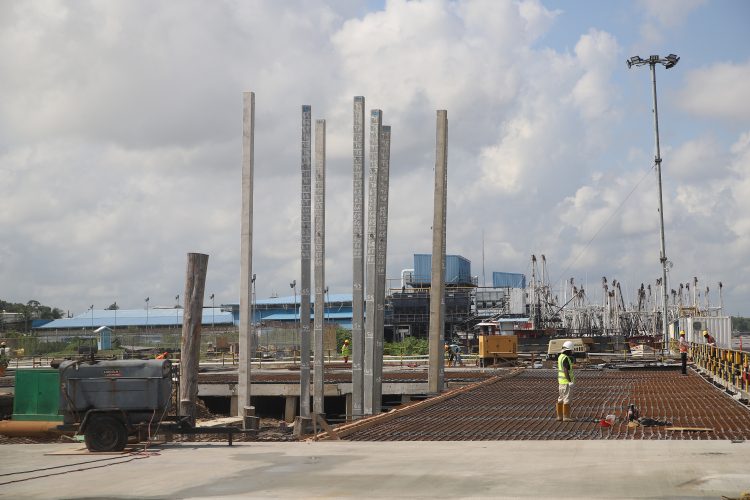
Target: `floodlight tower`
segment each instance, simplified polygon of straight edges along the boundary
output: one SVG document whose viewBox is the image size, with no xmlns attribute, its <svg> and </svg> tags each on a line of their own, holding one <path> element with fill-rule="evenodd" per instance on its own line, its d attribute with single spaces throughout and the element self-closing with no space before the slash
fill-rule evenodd
<svg viewBox="0 0 750 500">
<path fill-rule="evenodd" d="M 662 265 L 662 292 L 663 290 L 662 302 L 663 318 L 662 316 L 663 348 L 665 352 L 668 348 L 668 329 L 667 325 L 668 315 L 668 304 L 667 267 L 670 263 L 666 256 L 663 205 L 661 163 L 658 118 L 658 113 L 656 83 L 655 68 L 657 64 L 661 64 L 667 69 L 674 67 L 680 59 L 677 55 L 671 54 L 663 58 L 656 55 L 651 55 L 647 59 L 643 59 L 639 56 L 633 56 L 626 61 L 628 67 L 637 66 L 649 65 L 651 70 L 652 80 L 655 141 L 656 146 L 655 163 L 657 173 L 660 222 L 660 232 L 661 244 L 660 261 Z"/>
</svg>

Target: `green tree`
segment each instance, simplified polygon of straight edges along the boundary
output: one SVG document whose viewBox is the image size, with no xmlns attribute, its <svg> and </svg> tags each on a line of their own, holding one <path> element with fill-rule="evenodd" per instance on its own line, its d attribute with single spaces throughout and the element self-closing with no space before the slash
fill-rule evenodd
<svg viewBox="0 0 750 500">
<path fill-rule="evenodd" d="M 750 331 L 750 318 L 744 317 L 731 317 L 732 325 L 732 330 L 735 331 L 746 332 Z"/>
</svg>

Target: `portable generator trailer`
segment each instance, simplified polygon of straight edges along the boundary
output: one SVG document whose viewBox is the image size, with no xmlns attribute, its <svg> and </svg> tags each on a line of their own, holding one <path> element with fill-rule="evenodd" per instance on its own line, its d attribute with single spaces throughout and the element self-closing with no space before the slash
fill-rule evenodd
<svg viewBox="0 0 750 500">
<path fill-rule="evenodd" d="M 225 434 L 230 446 L 235 433 L 256 432 L 228 426 L 218 427 L 195 427 L 188 416 L 175 415 L 171 409 L 178 407 L 173 389 L 178 386 L 173 383 L 177 374 L 169 360 L 110 360 L 104 361 L 64 361 L 59 365 L 60 387 L 60 411 L 63 416 L 63 424 L 58 427 L 61 431 L 73 431 L 83 435 L 87 449 L 91 451 L 120 451 L 124 449 L 130 436 L 143 436 L 147 430 L 179 434 Z"/>
<path fill-rule="evenodd" d="M 503 363 L 515 363 L 518 357 L 518 337 L 515 335 L 478 335 L 479 342 L 478 359 L 480 367 L 494 366 Z"/>
</svg>

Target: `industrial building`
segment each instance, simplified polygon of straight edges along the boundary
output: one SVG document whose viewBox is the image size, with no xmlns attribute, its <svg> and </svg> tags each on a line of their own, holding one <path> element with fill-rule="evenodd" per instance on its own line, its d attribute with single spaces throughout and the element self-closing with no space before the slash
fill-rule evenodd
<svg viewBox="0 0 750 500">
<path fill-rule="evenodd" d="M 471 262 L 461 255 L 446 255 L 445 292 L 445 326 L 446 338 L 466 336 L 466 332 L 483 319 L 493 317 L 515 318 L 510 323 L 524 323 L 528 313 L 526 306 L 526 276 L 518 273 L 494 272 L 492 287 L 479 287 L 477 277 L 471 275 Z M 414 268 L 401 271 L 401 290 L 394 289 L 386 299 L 386 338 L 401 340 L 406 336 L 427 337 L 429 325 L 429 310 L 432 260 L 430 254 L 414 254 Z"/>
</svg>

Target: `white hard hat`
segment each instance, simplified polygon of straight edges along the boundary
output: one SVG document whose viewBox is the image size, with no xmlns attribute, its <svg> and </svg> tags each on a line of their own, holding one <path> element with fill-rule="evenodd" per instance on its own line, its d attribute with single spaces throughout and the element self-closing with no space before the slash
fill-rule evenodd
<svg viewBox="0 0 750 500">
<path fill-rule="evenodd" d="M 562 347 L 561 351 L 572 350 L 574 350 L 574 345 L 572 341 L 569 340 L 564 342 Z"/>
</svg>

